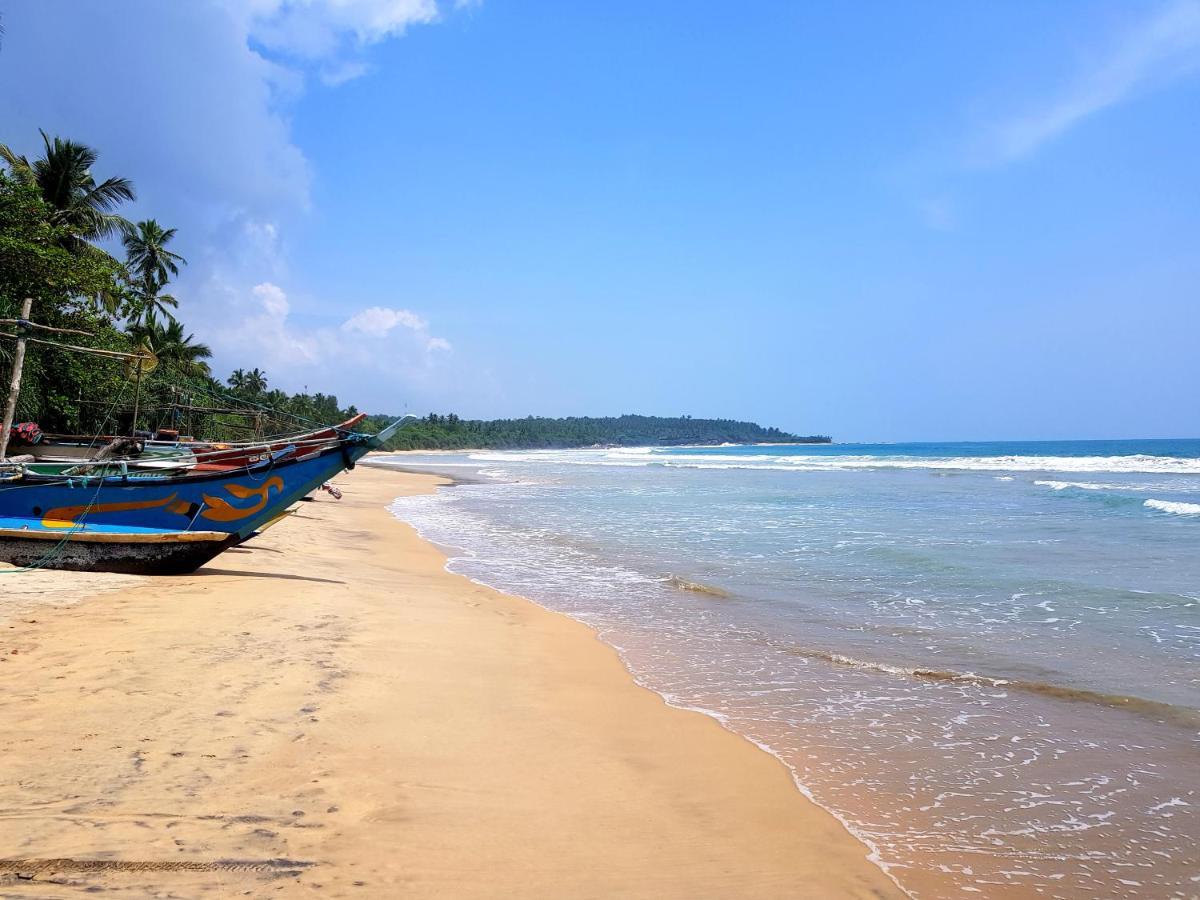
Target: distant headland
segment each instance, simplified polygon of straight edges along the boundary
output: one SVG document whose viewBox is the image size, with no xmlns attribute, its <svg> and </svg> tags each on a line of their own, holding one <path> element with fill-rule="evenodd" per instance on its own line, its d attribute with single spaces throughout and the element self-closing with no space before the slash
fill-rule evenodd
<svg viewBox="0 0 1200 900">
<path fill-rule="evenodd" d="M 831 437 L 823 435 L 800 436 L 750 422 L 722 419 L 628 415 L 616 417 L 576 417 L 558 418 L 530 417 L 518 419 L 477 420 L 463 419 L 454 414 L 431 414 L 400 429 L 387 445 L 390 450 L 487 448 L 502 449 L 574 448 L 598 447 L 705 445 L 767 443 L 831 443 Z M 367 421 L 377 426 L 390 420 L 389 416 L 373 416 Z"/>
</svg>

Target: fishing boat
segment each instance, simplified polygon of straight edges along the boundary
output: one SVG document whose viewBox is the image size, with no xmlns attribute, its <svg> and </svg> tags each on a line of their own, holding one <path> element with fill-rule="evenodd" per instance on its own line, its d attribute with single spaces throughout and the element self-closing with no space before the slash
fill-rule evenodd
<svg viewBox="0 0 1200 900">
<path fill-rule="evenodd" d="M 374 436 L 350 430 L 364 418 L 360 415 L 339 426 L 328 426 L 289 438 L 237 444 L 200 446 L 198 442 L 151 442 L 147 461 L 140 458 L 148 448 L 136 438 L 120 438 L 94 453 L 100 439 L 42 447 L 43 461 L 7 457 L 27 342 L 52 343 L 30 335 L 31 330 L 61 331 L 28 322 L 32 300 L 26 297 L 18 320 L 0 320 L 0 324 L 15 324 L 18 333 L 1 335 L 16 340 L 11 386 L 0 427 L 0 560 L 22 566 L 113 571 L 135 571 L 148 574 L 188 572 L 282 517 L 290 506 L 384 443 L 410 416 L 402 417 Z M 141 350 L 131 354 L 62 344 L 65 349 L 123 359 L 133 370 L 139 391 L 145 359 Z M 25 435 L 30 446 L 42 446 L 36 436 Z M 134 418 L 137 422 L 137 396 L 135 392 Z"/>
<path fill-rule="evenodd" d="M 27 567 L 154 574 L 177 574 L 191 571 L 283 517 L 289 507 L 387 440 L 406 420 L 398 420 L 377 435 L 352 433 L 339 439 L 335 446 L 322 448 L 297 456 L 289 446 L 266 460 L 240 470 L 208 472 L 180 476 L 140 475 L 45 476 L 27 472 L 9 479 L 0 493 L 0 561 Z"/>
<path fill-rule="evenodd" d="M 98 526 L 132 525 L 169 531 L 207 530 L 225 532 L 244 539 L 313 490 L 355 464 L 366 453 L 381 446 L 406 420 L 400 419 L 375 436 L 351 432 L 325 446 L 297 455 L 293 447 L 282 448 L 260 463 L 235 470 L 207 471 L 175 475 L 137 474 L 62 476 L 20 472 L 8 478 L 0 495 L 0 516 L 39 521 L 44 528 L 64 532 L 83 522 Z"/>
</svg>

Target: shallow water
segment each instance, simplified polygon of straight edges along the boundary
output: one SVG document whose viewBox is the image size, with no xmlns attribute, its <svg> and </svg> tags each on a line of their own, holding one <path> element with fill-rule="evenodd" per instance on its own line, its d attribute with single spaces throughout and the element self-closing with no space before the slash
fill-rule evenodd
<svg viewBox="0 0 1200 900">
<path fill-rule="evenodd" d="M 432 469 L 477 470 L 483 482 L 397 502 L 393 510 L 439 544 L 458 548 L 451 569 L 587 621 L 620 650 L 637 679 L 679 705 L 703 709 L 779 755 L 816 800 L 841 817 L 903 885 L 918 896 L 1197 896 L 1200 882 L 1200 441 L 1035 444 L 859 445 L 514 452 L 428 457 Z"/>
</svg>

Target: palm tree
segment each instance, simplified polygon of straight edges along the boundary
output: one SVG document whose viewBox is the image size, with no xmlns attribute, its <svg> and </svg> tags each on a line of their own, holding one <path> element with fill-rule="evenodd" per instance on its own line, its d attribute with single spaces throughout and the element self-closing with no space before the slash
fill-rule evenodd
<svg viewBox="0 0 1200 900">
<path fill-rule="evenodd" d="M 137 223 L 124 233 L 122 240 L 127 254 L 126 265 L 133 279 L 141 283 L 148 293 L 151 286 L 162 287 L 170 280 L 170 276 L 178 275 L 179 264 L 186 264 L 186 260 L 180 255 L 166 249 L 166 245 L 174 238 L 177 232 L 176 228 L 164 229 L 155 219 L 149 219 Z"/>
<path fill-rule="evenodd" d="M 227 380 L 228 386 L 234 391 L 239 393 L 245 391 L 247 387 L 247 374 L 244 369 L 238 368 L 233 371 Z"/>
<path fill-rule="evenodd" d="M 126 252 L 126 268 L 129 274 L 130 287 L 121 305 L 124 316 L 136 323 L 144 321 L 147 316 L 172 318 L 167 307 L 178 308 L 178 302 L 173 296 L 160 293 L 172 274 L 177 276 L 180 264 L 186 264 L 186 259 L 165 247 L 175 237 L 176 229 L 165 229 L 153 218 L 136 223 L 126 230 L 122 239 Z"/>
<path fill-rule="evenodd" d="M 110 314 L 118 314 L 136 326 L 160 317 L 169 320 L 175 319 L 169 309 L 178 308 L 178 301 L 174 296 L 160 293 L 161 285 L 134 283 L 126 287 L 123 287 L 110 298 L 102 298 L 103 305 Z"/>
<path fill-rule="evenodd" d="M 254 395 L 262 394 L 267 389 L 267 380 L 266 373 L 256 368 L 246 374 L 246 390 Z"/>
<path fill-rule="evenodd" d="M 168 365 L 187 375 L 207 376 L 210 370 L 206 360 L 212 357 L 211 349 L 205 344 L 195 341 L 193 334 L 184 334 L 184 326 L 177 320 L 168 316 L 166 322 L 161 322 L 153 315 L 148 315 L 143 321 L 130 327 L 127 333 L 140 345 L 148 348 L 156 356 L 160 363 Z"/>
<path fill-rule="evenodd" d="M 288 395 L 284 392 L 277 389 L 273 389 L 265 394 L 262 399 L 263 405 L 276 410 L 282 409 L 289 399 Z"/>
<path fill-rule="evenodd" d="M 127 178 L 112 177 L 98 184 L 90 171 L 97 160 L 97 152 L 85 145 L 56 137 L 52 140 L 41 130 L 46 155 L 32 162 L 0 143 L 0 157 L 8 167 L 11 177 L 23 184 L 35 186 L 51 209 L 50 223 L 67 230 L 71 236 L 69 249 L 75 252 L 86 252 L 90 247 L 87 242 L 103 239 L 130 227 L 128 221 L 113 212 L 122 202 L 135 200 L 133 185 Z"/>
</svg>

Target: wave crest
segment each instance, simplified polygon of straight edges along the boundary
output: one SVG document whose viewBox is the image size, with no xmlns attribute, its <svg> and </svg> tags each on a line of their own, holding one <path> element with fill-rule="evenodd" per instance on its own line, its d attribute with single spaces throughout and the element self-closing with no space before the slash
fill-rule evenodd
<svg viewBox="0 0 1200 900">
<path fill-rule="evenodd" d="M 492 451 L 472 453 L 470 459 L 480 462 L 536 462 L 573 465 L 640 467 L 655 465 L 674 468 L 705 469 L 755 469 L 804 472 L 903 469 L 996 472 L 1041 472 L 1200 475 L 1200 458 L 1161 456 L 1139 454 L 1120 456 L 1041 456 L 1031 455 L 934 457 L 855 455 L 798 455 L 715 453 L 687 453 L 648 447 L 576 450 Z"/>
<path fill-rule="evenodd" d="M 1200 516 L 1200 504 L 1168 501 L 1151 498 L 1144 501 L 1145 507 L 1166 513 L 1185 516 Z"/>
</svg>

